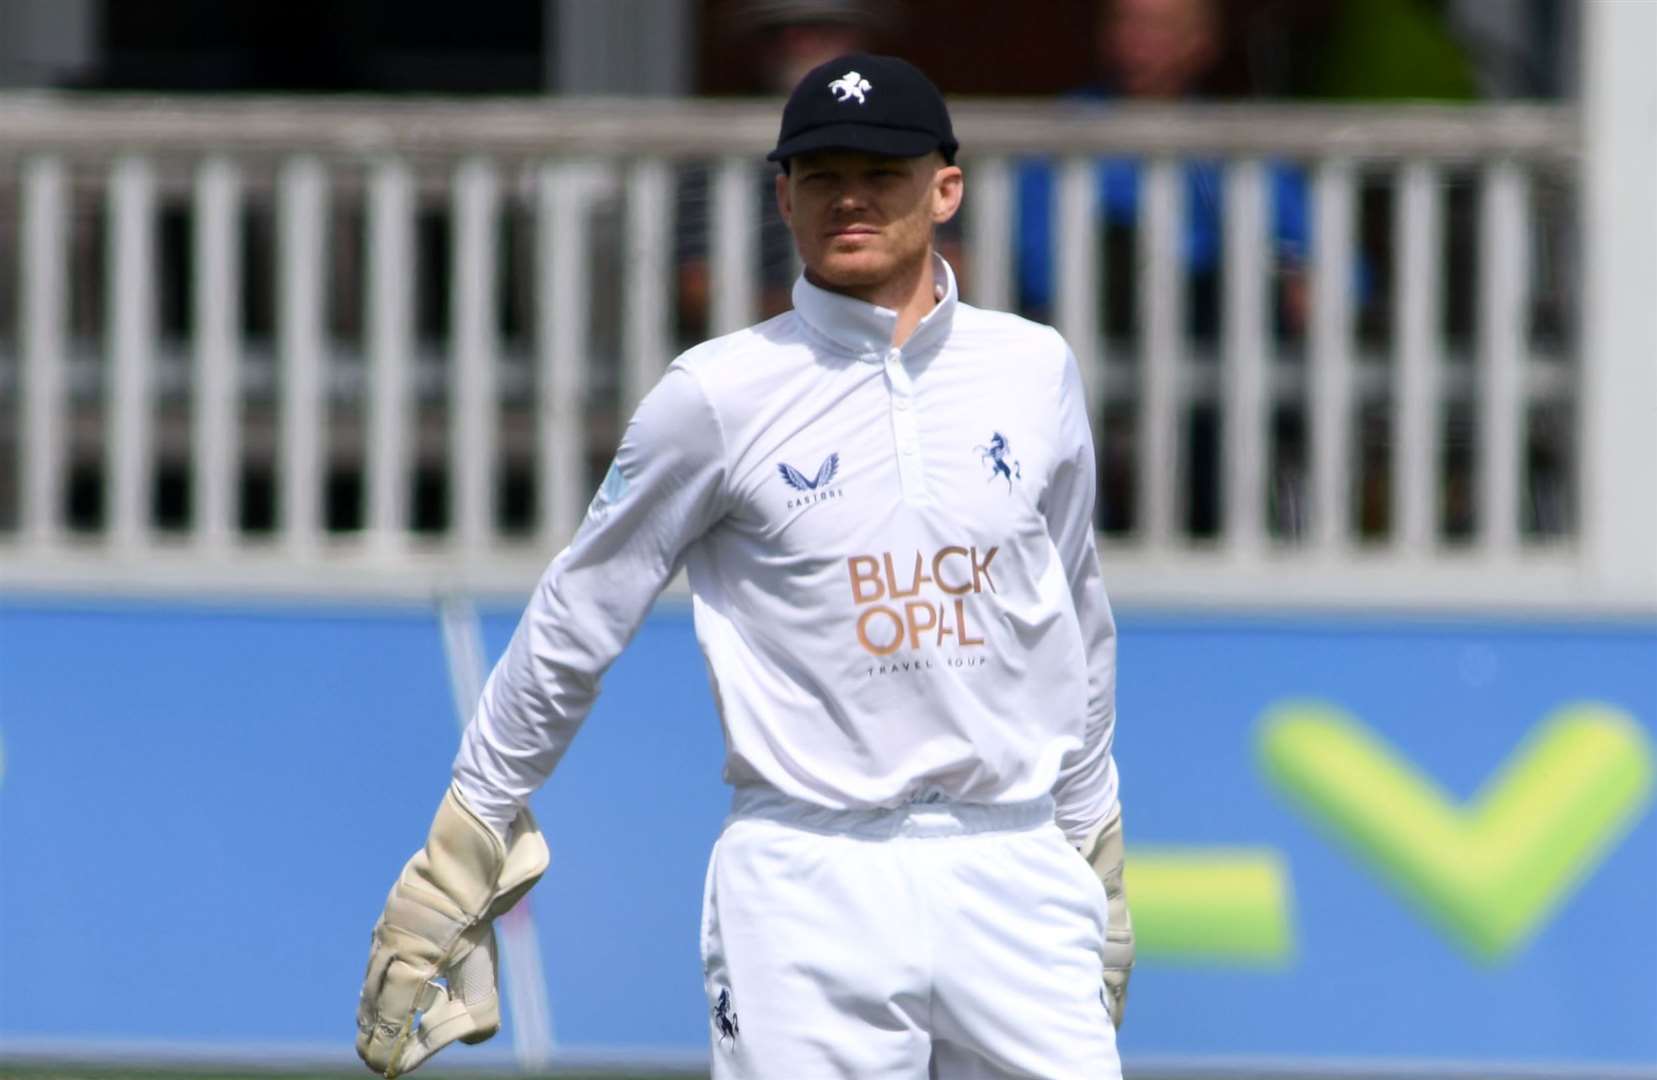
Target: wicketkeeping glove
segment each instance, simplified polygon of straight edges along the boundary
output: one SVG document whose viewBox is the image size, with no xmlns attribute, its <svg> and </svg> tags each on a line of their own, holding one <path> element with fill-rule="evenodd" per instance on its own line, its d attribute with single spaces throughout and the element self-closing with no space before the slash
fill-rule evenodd
<svg viewBox="0 0 1657 1080">
<path fill-rule="evenodd" d="M 1124 857 L 1120 808 L 1098 829 L 1083 849 L 1083 853 L 1103 883 L 1107 899 L 1108 919 L 1103 958 L 1103 981 L 1110 1000 L 1110 1011 L 1115 1026 L 1119 1028 L 1123 1019 L 1128 983 L 1135 955 L 1131 918 L 1126 899 L 1123 877 Z"/>
<path fill-rule="evenodd" d="M 357 1015 L 357 1051 L 368 1067 L 390 1079 L 412 1070 L 450 1042 L 479 1043 L 494 1035 L 500 1026 L 494 919 L 508 911 L 538 880 L 549 864 L 549 851 L 528 809 L 519 812 L 504 843 L 468 806 L 452 785 L 438 810 L 425 846 L 406 863 L 373 930 L 370 955 Z"/>
</svg>

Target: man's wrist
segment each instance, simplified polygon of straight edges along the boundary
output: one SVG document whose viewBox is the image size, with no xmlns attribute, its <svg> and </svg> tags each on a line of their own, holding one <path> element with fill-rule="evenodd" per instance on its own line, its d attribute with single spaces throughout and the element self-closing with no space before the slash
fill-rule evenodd
<svg viewBox="0 0 1657 1080">
<path fill-rule="evenodd" d="M 453 788 L 470 814 L 486 826 L 504 843 L 510 835 L 513 823 L 524 808 L 522 804 L 479 783 L 478 778 L 470 773 L 457 769 L 452 780 Z"/>
</svg>

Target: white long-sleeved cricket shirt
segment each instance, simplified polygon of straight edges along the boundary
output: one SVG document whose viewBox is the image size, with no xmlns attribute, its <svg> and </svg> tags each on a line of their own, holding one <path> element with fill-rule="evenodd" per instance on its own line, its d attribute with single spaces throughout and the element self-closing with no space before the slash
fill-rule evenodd
<svg viewBox="0 0 1657 1080">
<path fill-rule="evenodd" d="M 454 774 L 469 803 L 501 830 L 551 772 L 589 710 L 603 676 L 681 564 L 687 569 L 697 634 L 724 729 L 727 783 L 768 786 L 792 797 L 834 809 L 892 806 L 920 798 L 1004 804 L 1054 794 L 1059 825 L 1077 843 L 1113 809 L 1118 793 L 1112 756 L 1115 630 L 1094 547 L 1095 458 L 1079 371 L 1067 345 L 1054 329 L 960 303 L 950 268 L 935 260 L 939 302 L 900 349 L 891 346 L 896 313 L 798 281 L 792 311 L 680 355 L 631 419 L 609 474 L 572 542 L 546 569 L 463 737 Z"/>
</svg>

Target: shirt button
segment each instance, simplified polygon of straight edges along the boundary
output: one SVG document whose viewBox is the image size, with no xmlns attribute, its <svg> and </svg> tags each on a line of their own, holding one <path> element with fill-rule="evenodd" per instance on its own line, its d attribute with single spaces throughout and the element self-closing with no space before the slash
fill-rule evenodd
<svg viewBox="0 0 1657 1080">
<path fill-rule="evenodd" d="M 914 455 L 918 448 L 916 443 L 911 442 L 907 442 L 901 445 L 901 450 L 904 455 Z"/>
<path fill-rule="evenodd" d="M 900 411 L 909 409 L 909 402 L 907 398 L 903 397 L 897 397 L 894 401 L 894 407 Z"/>
</svg>

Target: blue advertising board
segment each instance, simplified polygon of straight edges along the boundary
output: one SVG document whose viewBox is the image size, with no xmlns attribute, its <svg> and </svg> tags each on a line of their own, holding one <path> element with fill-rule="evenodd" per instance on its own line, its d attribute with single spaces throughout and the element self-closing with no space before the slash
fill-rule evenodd
<svg viewBox="0 0 1657 1080">
<path fill-rule="evenodd" d="M 1129 888 L 1142 949 L 1122 1044 L 1126 1056 L 1657 1065 L 1657 831 L 1651 793 L 1657 731 L 1657 623 L 1125 614 L 1121 620 L 1118 746 L 1129 847 Z M 15 598 L 0 605 L 0 1047 L 146 1041 L 224 1049 L 255 1044 L 349 1047 L 369 929 L 401 864 L 421 841 L 446 779 L 457 736 L 442 634 L 430 608 L 55 602 Z M 719 731 L 686 608 L 664 602 L 607 677 L 598 705 L 557 774 L 533 800 L 554 857 L 531 901 L 560 1046 L 704 1054 L 708 1021 L 695 945 L 705 857 L 725 812 Z M 485 652 L 503 649 L 517 614 L 501 607 L 483 617 Z"/>
</svg>

